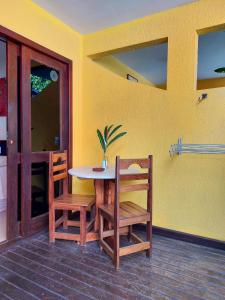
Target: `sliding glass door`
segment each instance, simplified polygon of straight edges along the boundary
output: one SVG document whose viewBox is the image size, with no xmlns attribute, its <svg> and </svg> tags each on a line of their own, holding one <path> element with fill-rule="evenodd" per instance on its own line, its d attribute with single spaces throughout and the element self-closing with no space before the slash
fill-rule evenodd
<svg viewBox="0 0 225 300">
<path fill-rule="evenodd" d="M 48 222 L 48 165 L 49 151 L 69 150 L 69 98 L 68 65 L 56 59 L 27 47 L 0 38 L 0 242 L 15 239 L 18 235 L 27 236 L 47 226 Z"/>
</svg>

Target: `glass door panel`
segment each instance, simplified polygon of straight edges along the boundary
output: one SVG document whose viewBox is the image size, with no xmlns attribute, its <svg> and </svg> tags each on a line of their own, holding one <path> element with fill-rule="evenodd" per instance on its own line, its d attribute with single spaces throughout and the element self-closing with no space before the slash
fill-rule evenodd
<svg viewBox="0 0 225 300">
<path fill-rule="evenodd" d="M 59 76 L 59 72 L 54 69 L 42 64 L 32 60 L 31 63 L 31 72 L 30 76 L 31 84 L 31 124 L 32 146 L 32 152 L 48 151 L 52 151 L 59 150 L 60 143 L 59 139 L 60 131 L 60 89 L 59 84 L 60 80 Z"/>
</svg>

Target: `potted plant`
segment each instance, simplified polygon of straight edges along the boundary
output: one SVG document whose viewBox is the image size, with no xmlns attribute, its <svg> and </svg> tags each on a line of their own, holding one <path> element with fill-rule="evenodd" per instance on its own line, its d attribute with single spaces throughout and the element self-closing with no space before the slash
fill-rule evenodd
<svg viewBox="0 0 225 300">
<path fill-rule="evenodd" d="M 108 126 L 108 125 L 104 127 L 104 132 L 102 132 L 98 129 L 97 128 L 97 133 L 103 153 L 102 168 L 106 169 L 107 167 L 107 160 L 106 153 L 109 146 L 117 140 L 127 133 L 128 132 L 122 132 L 118 133 L 118 131 L 122 126 L 123 125 L 118 125 L 116 126 L 112 125 Z"/>
</svg>

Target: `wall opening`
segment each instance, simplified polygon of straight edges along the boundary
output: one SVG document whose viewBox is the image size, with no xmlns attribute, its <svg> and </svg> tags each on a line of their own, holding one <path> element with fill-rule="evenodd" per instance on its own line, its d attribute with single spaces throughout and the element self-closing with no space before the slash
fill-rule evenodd
<svg viewBox="0 0 225 300">
<path fill-rule="evenodd" d="M 225 27 L 224 29 L 220 29 L 216 31 L 211 29 L 209 29 L 207 33 L 200 34 L 198 38 L 198 60 L 197 83 L 197 89 L 199 90 L 215 88 L 221 87 L 225 87 Z"/>
<path fill-rule="evenodd" d="M 146 84 L 158 88 L 167 90 L 167 71 L 168 49 L 168 41 L 164 39 L 158 42 L 154 42 L 154 44 L 149 43 L 145 45 L 137 45 L 129 47 L 129 49 L 121 49 L 116 51 L 116 53 L 105 54 L 98 58 L 94 58 L 95 62 L 99 63 L 104 67 L 124 78 L 124 79 L 132 81 L 132 82 Z"/>
</svg>

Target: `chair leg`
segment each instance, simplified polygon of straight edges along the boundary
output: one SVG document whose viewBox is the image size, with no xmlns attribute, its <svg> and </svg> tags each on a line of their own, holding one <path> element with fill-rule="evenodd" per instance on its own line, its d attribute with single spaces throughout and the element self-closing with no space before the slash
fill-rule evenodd
<svg viewBox="0 0 225 300">
<path fill-rule="evenodd" d="M 66 229 L 68 228 L 67 222 L 68 220 L 68 210 L 64 210 L 63 213 L 63 228 Z"/>
<path fill-rule="evenodd" d="M 85 207 L 81 207 L 80 212 L 80 244 L 83 246 L 86 242 L 86 230 L 87 232 L 86 226 L 87 228 L 86 223 L 86 209 Z"/>
<path fill-rule="evenodd" d="M 90 220 L 91 222 L 94 218 L 95 220 L 96 214 L 96 209 L 95 205 L 92 205 L 90 213 Z"/>
<path fill-rule="evenodd" d="M 150 247 L 150 248 L 146 250 L 146 257 L 151 257 L 152 243 L 152 226 L 150 220 L 148 223 L 147 221 L 146 228 L 146 240 L 149 241 Z"/>
<path fill-rule="evenodd" d="M 103 241 L 103 228 L 104 224 L 103 215 L 102 216 L 101 212 L 99 212 L 99 228 L 100 242 L 100 251 L 104 250 L 103 249 L 101 245 L 101 241 Z"/>
<path fill-rule="evenodd" d="M 118 229 L 116 225 L 114 227 L 114 265 L 117 271 L 119 269 L 120 259 L 119 254 L 120 244 L 120 240 L 119 227 Z"/>
<path fill-rule="evenodd" d="M 129 225 L 128 228 L 128 241 L 131 241 L 132 227 L 132 225 Z"/>
<path fill-rule="evenodd" d="M 53 243 L 55 242 L 55 234 L 54 236 L 55 230 L 55 210 L 54 208 L 50 208 L 49 211 L 49 241 Z"/>
</svg>

